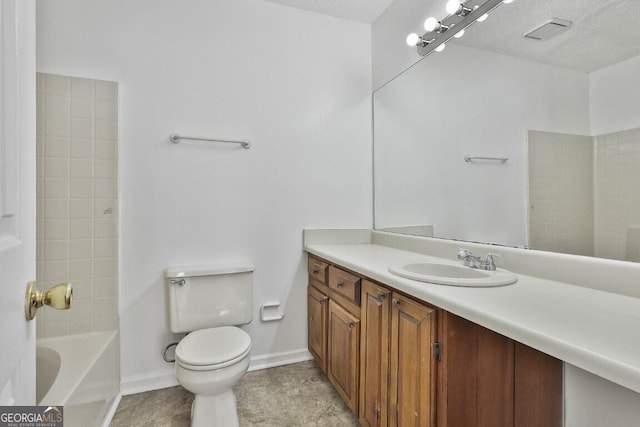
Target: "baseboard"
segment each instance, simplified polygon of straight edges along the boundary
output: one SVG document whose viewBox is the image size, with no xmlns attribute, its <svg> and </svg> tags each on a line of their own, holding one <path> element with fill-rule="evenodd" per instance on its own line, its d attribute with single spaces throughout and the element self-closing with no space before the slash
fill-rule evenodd
<svg viewBox="0 0 640 427">
<path fill-rule="evenodd" d="M 121 391 L 121 395 L 129 395 L 148 391 L 177 386 L 178 384 L 173 371 L 169 372 L 164 371 L 143 375 L 132 376 L 122 379 L 120 387 Z M 252 357 L 250 362 L 249 371 L 260 370 L 310 360 L 313 358 L 310 352 L 306 348 L 285 352 L 265 354 Z"/>
<path fill-rule="evenodd" d="M 306 348 L 287 352 L 273 353 L 252 357 L 250 362 L 249 371 L 253 371 L 291 364 L 309 360 L 313 358 L 310 352 Z"/>
</svg>

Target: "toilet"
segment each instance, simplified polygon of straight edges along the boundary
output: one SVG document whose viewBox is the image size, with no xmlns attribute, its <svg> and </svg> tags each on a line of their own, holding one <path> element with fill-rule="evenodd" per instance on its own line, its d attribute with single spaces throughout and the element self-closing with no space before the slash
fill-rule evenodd
<svg viewBox="0 0 640 427">
<path fill-rule="evenodd" d="M 175 333 L 188 333 L 178 344 L 175 351 L 175 367 L 177 380 L 185 389 L 195 394 L 191 412 L 191 427 L 215 426 L 234 427 L 239 426 L 236 401 L 232 388 L 249 368 L 251 340 L 248 334 L 236 326 L 250 323 L 252 319 L 253 266 L 248 264 L 221 265 L 193 266 L 168 268 L 165 274 L 169 291 L 169 308 L 170 330 Z"/>
</svg>

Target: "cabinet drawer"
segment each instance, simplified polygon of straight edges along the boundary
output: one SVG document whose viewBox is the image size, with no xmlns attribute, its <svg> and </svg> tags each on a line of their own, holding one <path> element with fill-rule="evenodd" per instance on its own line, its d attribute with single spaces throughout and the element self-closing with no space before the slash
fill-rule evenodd
<svg viewBox="0 0 640 427">
<path fill-rule="evenodd" d="M 329 288 L 334 292 L 344 297 L 358 305 L 360 304 L 360 294 L 361 280 L 359 277 L 333 266 L 329 266 Z"/>
<path fill-rule="evenodd" d="M 310 256 L 308 258 L 308 271 L 309 277 L 323 284 L 327 285 L 327 272 L 329 264 L 314 257 Z"/>
</svg>

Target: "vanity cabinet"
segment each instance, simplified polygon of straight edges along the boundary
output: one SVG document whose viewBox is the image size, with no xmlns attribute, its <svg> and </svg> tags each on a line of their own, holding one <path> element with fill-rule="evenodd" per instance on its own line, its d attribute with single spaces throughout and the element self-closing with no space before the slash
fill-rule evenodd
<svg viewBox="0 0 640 427">
<path fill-rule="evenodd" d="M 314 357 L 319 367 L 326 373 L 327 361 L 327 354 L 328 334 L 327 330 L 328 322 L 328 303 L 329 299 L 328 276 L 328 270 L 329 264 L 309 255 L 308 266 L 309 283 L 307 296 L 308 338 L 308 348 L 310 352 Z"/>
<path fill-rule="evenodd" d="M 329 264 L 322 260 L 309 256 L 308 317 L 308 348 L 318 364 L 347 405 L 354 413 L 358 413 L 359 395 L 360 347 L 360 304 L 361 278 L 341 268 Z"/>
<path fill-rule="evenodd" d="M 328 303 L 329 297 L 312 286 L 308 286 L 308 293 L 307 309 L 308 321 L 308 348 L 310 352 L 314 357 L 319 367 L 326 373 L 327 347 L 327 335 Z"/>
<path fill-rule="evenodd" d="M 360 387 L 361 391 L 359 416 L 361 425 L 370 427 L 399 426 L 424 426 L 435 425 L 435 416 L 437 317 L 437 309 L 364 279 L 362 289 L 362 322 Z"/>
<path fill-rule="evenodd" d="M 309 255 L 309 323 L 309 349 L 340 395 L 359 418 L 361 425 L 372 427 L 435 426 L 483 426 L 544 427 L 562 426 L 562 362 L 554 358 L 444 310 Z M 312 265 L 327 265 L 325 276 L 312 273 Z"/>
</svg>

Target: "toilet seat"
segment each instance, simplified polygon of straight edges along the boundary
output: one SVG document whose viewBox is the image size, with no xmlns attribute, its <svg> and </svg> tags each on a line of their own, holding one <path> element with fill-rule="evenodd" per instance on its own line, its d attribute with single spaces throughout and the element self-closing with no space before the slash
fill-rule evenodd
<svg viewBox="0 0 640 427">
<path fill-rule="evenodd" d="M 181 340 L 175 349 L 175 359 L 183 368 L 191 370 L 210 370 L 222 368 L 233 364 L 245 357 L 249 353 L 251 346 L 251 340 L 248 334 L 240 328 L 228 326 L 196 330 Z"/>
</svg>

